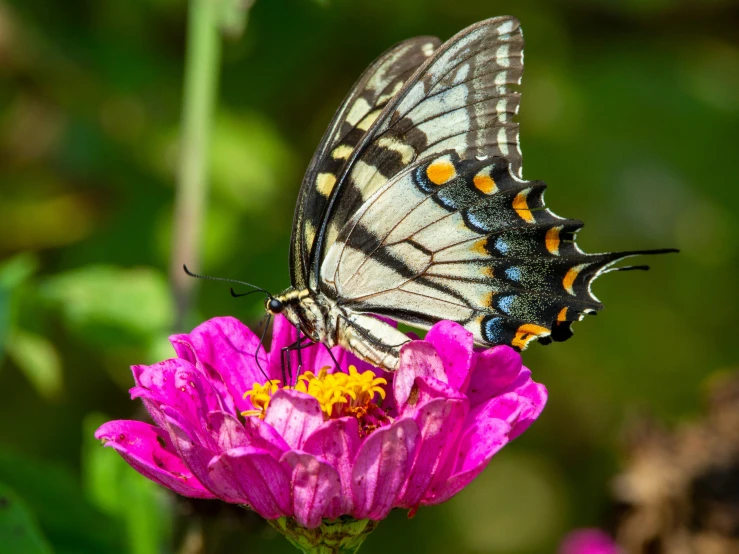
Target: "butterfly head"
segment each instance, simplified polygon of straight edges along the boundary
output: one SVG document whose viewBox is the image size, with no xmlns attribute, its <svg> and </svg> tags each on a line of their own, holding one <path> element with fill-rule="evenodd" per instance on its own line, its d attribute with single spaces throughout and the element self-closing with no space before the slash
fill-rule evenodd
<svg viewBox="0 0 739 554">
<path fill-rule="evenodd" d="M 266 311 L 271 314 L 274 315 L 282 313 L 284 309 L 284 305 L 282 301 L 274 297 L 269 297 L 266 301 Z"/>
<path fill-rule="evenodd" d="M 325 321 L 327 311 L 317 296 L 307 289 L 299 290 L 290 288 L 277 295 L 269 297 L 265 302 L 265 309 L 270 315 L 282 314 L 296 327 L 300 329 L 303 333 L 315 341 L 324 340 Z"/>
</svg>

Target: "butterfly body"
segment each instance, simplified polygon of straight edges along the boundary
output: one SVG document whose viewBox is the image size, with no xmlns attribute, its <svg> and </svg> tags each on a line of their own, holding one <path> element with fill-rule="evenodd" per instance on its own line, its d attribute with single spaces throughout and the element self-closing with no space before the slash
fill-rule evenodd
<svg viewBox="0 0 739 554">
<path fill-rule="evenodd" d="M 399 362 L 399 347 L 410 340 L 407 336 L 388 324 L 372 316 L 356 313 L 341 307 L 335 300 L 323 294 L 317 294 L 309 289 L 298 290 L 290 288 L 273 298 L 280 304 L 274 309 L 267 308 L 272 314 L 281 313 L 307 337 L 316 343 L 323 343 L 329 347 L 340 346 L 353 352 L 361 358 L 375 366 L 393 370 L 397 369 Z"/>
<path fill-rule="evenodd" d="M 523 69 L 523 39 L 518 21 L 512 17 L 496 17 L 470 26 L 442 45 L 435 37 L 412 38 L 388 50 L 364 72 L 334 117 L 306 173 L 296 205 L 290 257 L 292 287 L 274 298 L 272 313 L 281 312 L 310 339 L 331 346 L 340 345 L 374 365 L 393 371 L 398 365 L 400 348 L 409 338 L 376 316 L 383 316 L 428 330 L 437 320 L 454 320 L 464 326 L 481 346 L 507 344 L 521 351 L 534 339 L 544 343 L 569 339 L 571 323 L 603 308 L 589 289 L 593 280 L 620 259 L 645 252 L 586 254 L 577 247 L 574 237 L 583 223 L 555 215 L 543 204 L 544 182 L 523 180 L 516 116 L 521 96 L 518 91 Z"/>
</svg>

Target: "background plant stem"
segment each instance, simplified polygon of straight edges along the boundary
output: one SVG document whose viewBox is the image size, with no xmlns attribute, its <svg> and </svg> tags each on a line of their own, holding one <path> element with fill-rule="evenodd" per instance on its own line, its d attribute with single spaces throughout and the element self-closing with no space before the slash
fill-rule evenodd
<svg viewBox="0 0 739 554">
<path fill-rule="evenodd" d="M 180 155 L 173 221 L 173 243 L 170 273 L 176 308 L 175 330 L 181 330 L 190 307 L 196 281 L 186 276 L 182 268 L 183 263 L 194 271 L 198 271 L 200 265 L 203 223 L 207 200 L 208 178 L 208 156 L 213 115 L 217 90 L 220 62 L 219 3 L 213 0 L 190 0 L 189 6 L 181 136 L 180 141 Z"/>
</svg>

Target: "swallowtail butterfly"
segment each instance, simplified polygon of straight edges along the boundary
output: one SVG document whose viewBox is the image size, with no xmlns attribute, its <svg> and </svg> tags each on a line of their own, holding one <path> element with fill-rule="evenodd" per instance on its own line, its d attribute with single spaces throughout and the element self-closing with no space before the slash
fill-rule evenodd
<svg viewBox="0 0 739 554">
<path fill-rule="evenodd" d="M 419 37 L 404 41 L 380 56 L 362 75 L 333 118 L 309 166 L 300 189 L 294 219 L 290 254 L 291 288 L 267 300 L 267 312 L 282 313 L 312 341 L 344 347 L 370 363 L 392 371 L 398 367 L 400 346 L 410 339 L 372 313 L 425 329 L 442 319 L 457 321 L 471 332 L 479 345 L 509 345 L 522 351 L 534 338 L 543 343 L 565 340 L 571 336 L 571 323 L 603 308 L 590 289 L 592 281 L 619 260 L 632 255 L 665 251 L 652 251 L 586 254 L 574 242 L 582 222 L 553 215 L 543 204 L 544 182 L 522 180 L 518 125 L 514 119 L 519 107 L 524 45 L 519 21 L 506 15 L 473 24 L 443 44 L 434 37 Z"/>
</svg>

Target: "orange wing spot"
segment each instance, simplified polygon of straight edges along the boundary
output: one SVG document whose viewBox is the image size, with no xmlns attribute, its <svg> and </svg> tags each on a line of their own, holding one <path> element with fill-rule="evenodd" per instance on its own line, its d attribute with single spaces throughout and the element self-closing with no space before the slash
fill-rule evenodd
<svg viewBox="0 0 739 554">
<path fill-rule="evenodd" d="M 482 306 L 487 307 L 492 307 L 493 305 L 493 299 L 495 294 L 492 290 L 483 296 L 482 302 Z"/>
<path fill-rule="evenodd" d="M 489 257 L 490 255 L 486 247 L 488 238 L 484 238 L 475 242 L 472 247 L 473 251 L 478 254 L 485 257 Z"/>
<path fill-rule="evenodd" d="M 490 266 L 486 266 L 482 268 L 482 272 L 486 277 L 493 278 L 494 276 L 494 268 Z"/>
<path fill-rule="evenodd" d="M 517 194 L 513 201 L 512 206 L 517 212 L 522 219 L 528 223 L 534 223 L 535 219 L 527 204 L 527 196 L 530 190 L 531 189 L 527 189 Z"/>
<path fill-rule="evenodd" d="M 431 163 L 426 170 L 427 176 L 431 182 L 437 185 L 441 185 L 447 182 L 451 179 L 456 176 L 456 171 L 454 165 L 446 159 L 442 158 Z"/>
<path fill-rule="evenodd" d="M 529 342 L 539 336 L 548 335 L 550 330 L 542 326 L 534 324 L 522 324 L 517 330 L 514 338 L 511 343 L 511 345 L 520 349 L 523 350 L 527 347 Z"/>
<path fill-rule="evenodd" d="M 495 193 L 497 190 L 497 186 L 493 178 L 483 172 L 479 172 L 473 179 L 473 183 L 476 188 L 481 192 L 488 195 Z"/>
<path fill-rule="evenodd" d="M 545 244 L 548 251 L 552 254 L 558 256 L 559 254 L 560 237 L 559 237 L 562 226 L 556 226 L 558 227 L 553 227 L 548 230 L 545 236 Z"/>
<path fill-rule="evenodd" d="M 567 318 L 568 307 L 564 307 L 559 313 L 557 317 L 557 322 L 562 322 L 567 321 L 566 316 Z"/>
<path fill-rule="evenodd" d="M 576 294 L 573 289 L 574 282 L 579 274 L 588 264 L 580 264 L 569 269 L 563 279 L 563 286 L 566 291 L 571 295 L 575 296 Z"/>
</svg>

